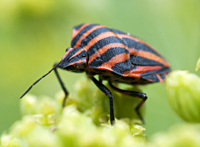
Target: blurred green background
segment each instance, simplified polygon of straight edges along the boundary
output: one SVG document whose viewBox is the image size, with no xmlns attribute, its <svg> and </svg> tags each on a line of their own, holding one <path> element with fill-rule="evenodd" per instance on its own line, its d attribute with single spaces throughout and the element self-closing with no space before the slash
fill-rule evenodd
<svg viewBox="0 0 200 147">
<path fill-rule="evenodd" d="M 70 46 L 72 31 L 73 26 L 83 23 L 96 23 L 104 25 L 130 33 L 140 38 L 154 46 L 170 63 L 173 69 L 189 70 L 190 72 L 194 72 L 195 64 L 200 55 L 200 0 L 161 0 L 145 0 L 141 1 L 137 0 L 103 0 L 99 1 L 89 0 L 41 0 L 0 0 L 0 57 L 1 61 L 0 66 L 1 71 L 0 76 L 0 134 L 8 129 L 14 121 L 20 119 L 20 112 L 19 108 L 20 96 L 32 83 L 52 68 L 53 63 L 60 61 L 64 53 L 66 48 Z M 146 123 L 144 126 L 147 130 L 145 131 L 148 137 L 159 131 L 165 131 L 173 124 L 182 121 L 174 113 L 169 106 L 167 99 L 167 95 L 164 83 L 157 83 L 151 85 L 143 86 L 143 91 L 148 94 L 148 99 L 146 103 L 145 119 Z M 62 90 L 53 72 L 33 88 L 30 93 L 38 96 L 45 95 L 53 97 L 57 92 Z M 74 91 L 74 83 L 82 76 L 86 74 L 78 74 L 65 71 L 60 71 L 66 85 L 71 93 Z"/>
</svg>

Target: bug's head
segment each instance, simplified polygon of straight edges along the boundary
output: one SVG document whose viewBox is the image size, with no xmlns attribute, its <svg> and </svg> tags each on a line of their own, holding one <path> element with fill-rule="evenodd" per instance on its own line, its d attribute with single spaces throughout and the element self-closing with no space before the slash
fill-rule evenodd
<svg viewBox="0 0 200 147">
<path fill-rule="evenodd" d="M 87 65 L 88 55 L 84 48 L 78 47 L 76 48 L 68 48 L 67 47 L 66 52 L 63 57 L 59 65 L 58 66 L 64 69 L 66 69 L 70 71 L 77 72 L 83 72 Z"/>
</svg>

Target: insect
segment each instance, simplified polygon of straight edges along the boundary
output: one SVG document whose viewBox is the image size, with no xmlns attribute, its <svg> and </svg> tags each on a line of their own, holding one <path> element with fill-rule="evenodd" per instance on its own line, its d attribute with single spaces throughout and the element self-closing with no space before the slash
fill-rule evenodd
<svg viewBox="0 0 200 147">
<path fill-rule="evenodd" d="M 22 94 L 21 98 L 37 83 L 43 78 L 48 75 L 53 69 L 59 82 L 65 94 L 63 102 L 63 106 L 64 108 L 68 93 L 68 92 L 61 79 L 58 73 L 57 69 L 59 68 L 70 71 L 79 73 L 80 72 L 86 72 L 87 75 L 101 91 L 107 95 L 109 99 L 110 111 L 110 121 L 113 126 L 115 119 L 114 114 L 113 101 L 113 97 L 110 91 L 102 82 L 102 80 L 106 80 L 113 89 L 125 95 L 141 98 L 143 100 L 136 106 L 135 110 L 140 119 L 144 121 L 142 116 L 139 110 L 144 103 L 147 99 L 147 97 L 145 93 L 138 92 L 134 91 L 129 91 L 120 89 L 113 85 L 113 83 L 124 83 L 132 85 L 138 85 L 151 83 L 158 82 L 162 82 L 166 76 L 170 71 L 170 66 L 168 62 L 151 46 L 145 42 L 137 38 L 123 32 L 102 25 L 94 24 L 82 24 L 74 27 L 73 30 L 71 43 L 71 47 L 66 49 L 66 51 L 64 55 L 59 63 L 55 63 L 51 70 L 36 81 Z M 100 76 L 98 80 L 94 77 L 96 75 Z"/>
</svg>

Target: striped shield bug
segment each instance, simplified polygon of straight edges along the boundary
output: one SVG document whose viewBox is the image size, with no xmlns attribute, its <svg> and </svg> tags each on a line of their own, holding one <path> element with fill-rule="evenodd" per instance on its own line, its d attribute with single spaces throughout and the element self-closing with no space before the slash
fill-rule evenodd
<svg viewBox="0 0 200 147">
<path fill-rule="evenodd" d="M 168 62 L 151 46 L 145 42 L 137 38 L 123 32 L 102 25 L 94 24 L 81 24 L 73 28 L 72 38 L 71 43 L 71 47 L 66 49 L 66 51 L 60 62 L 55 64 L 51 70 L 36 81 L 22 94 L 21 98 L 38 82 L 52 71 L 54 70 L 60 84 L 65 94 L 65 97 L 63 101 L 63 106 L 64 108 L 68 93 L 68 92 L 61 79 L 58 73 L 57 68 L 65 69 L 66 70 L 76 72 L 86 72 L 87 75 L 101 91 L 107 95 L 109 99 L 110 109 L 110 121 L 113 125 L 115 120 L 114 116 L 113 101 L 113 97 L 110 91 L 102 82 L 102 80 L 106 80 L 113 89 L 125 95 L 141 98 L 142 100 L 135 109 L 140 119 L 143 121 L 143 117 L 141 115 L 139 111 L 140 107 L 143 105 L 147 98 L 146 94 L 144 93 L 133 91 L 129 91 L 120 89 L 113 85 L 113 83 L 123 83 L 133 85 L 138 85 L 151 83 L 158 82 L 163 82 L 164 78 L 170 71 L 170 66 Z M 94 76 L 99 75 L 99 81 Z"/>
</svg>

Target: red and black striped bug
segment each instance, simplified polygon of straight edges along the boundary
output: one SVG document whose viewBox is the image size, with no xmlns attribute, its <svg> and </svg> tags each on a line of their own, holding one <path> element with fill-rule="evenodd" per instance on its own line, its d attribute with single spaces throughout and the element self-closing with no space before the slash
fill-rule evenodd
<svg viewBox="0 0 200 147">
<path fill-rule="evenodd" d="M 134 85 L 149 84 L 147 83 L 162 82 L 165 77 L 170 71 L 169 63 L 151 46 L 145 42 L 137 38 L 130 35 L 117 30 L 106 27 L 102 25 L 94 24 L 81 24 L 73 28 L 73 33 L 71 43 L 71 47 L 66 49 L 66 51 L 63 57 L 59 63 L 54 64 L 53 68 L 39 79 L 32 84 L 20 98 L 22 98 L 32 87 L 53 70 L 54 70 L 60 84 L 65 94 L 65 97 L 63 101 L 63 106 L 64 108 L 68 93 L 57 71 L 57 68 L 65 69 L 66 70 L 76 72 L 86 72 L 87 76 L 94 82 L 97 87 L 109 97 L 110 109 L 110 121 L 113 125 L 115 120 L 114 116 L 113 103 L 113 99 L 112 95 L 110 91 L 107 87 L 103 85 L 102 80 L 107 80 L 110 86 L 115 90 L 126 95 L 137 97 L 142 99 L 135 109 L 140 119 L 143 121 L 143 119 L 139 111 L 140 108 L 146 100 L 147 98 L 146 94 L 139 92 L 122 90 L 114 86 L 112 83 L 124 83 Z M 95 75 L 99 75 L 99 80 L 94 78 Z"/>
</svg>

